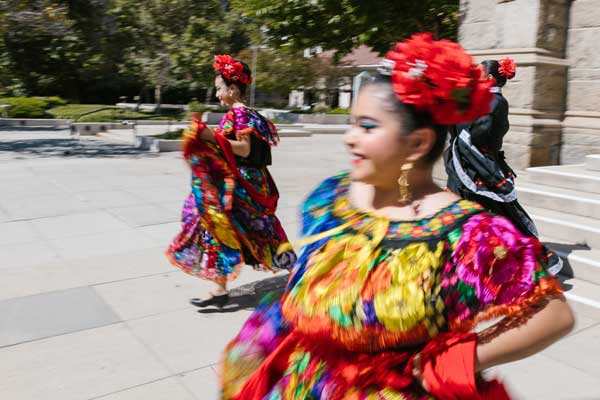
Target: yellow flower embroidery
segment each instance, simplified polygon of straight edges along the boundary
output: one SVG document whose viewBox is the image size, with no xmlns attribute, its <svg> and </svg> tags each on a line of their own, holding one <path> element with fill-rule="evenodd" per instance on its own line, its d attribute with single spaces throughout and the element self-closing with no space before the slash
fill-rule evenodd
<svg viewBox="0 0 600 400">
<path fill-rule="evenodd" d="M 240 247 L 239 243 L 233 232 L 233 229 L 230 224 L 228 218 L 224 214 L 216 212 L 213 208 L 209 208 L 208 213 L 214 224 L 215 231 L 210 233 L 214 233 L 218 241 L 233 249 L 239 249 Z"/>
<path fill-rule="evenodd" d="M 377 317 L 387 329 L 395 331 L 405 331 L 412 328 L 425 317 L 424 295 L 423 291 L 416 282 L 407 282 L 406 284 L 394 286 L 383 292 L 376 294 L 374 301 L 375 310 Z"/>
<path fill-rule="evenodd" d="M 375 310 L 378 320 L 382 322 L 387 329 L 398 331 L 405 331 L 413 328 L 426 317 L 425 302 L 425 295 L 430 292 L 427 288 L 431 287 L 432 271 L 439 269 L 443 246 L 441 241 L 434 252 L 430 251 L 427 243 L 420 242 L 411 244 L 394 252 L 390 257 L 389 263 L 386 267 L 390 269 L 392 282 L 390 288 L 375 295 L 374 302 Z"/>
<path fill-rule="evenodd" d="M 373 249 L 367 236 L 358 234 L 356 235 L 347 235 L 340 238 L 332 238 L 322 251 L 309 260 L 309 267 L 298 286 L 294 298 L 302 307 L 307 315 L 312 315 L 328 313 L 331 307 L 340 307 L 344 313 L 350 313 L 359 297 L 361 284 L 365 280 L 372 257 Z"/>
</svg>

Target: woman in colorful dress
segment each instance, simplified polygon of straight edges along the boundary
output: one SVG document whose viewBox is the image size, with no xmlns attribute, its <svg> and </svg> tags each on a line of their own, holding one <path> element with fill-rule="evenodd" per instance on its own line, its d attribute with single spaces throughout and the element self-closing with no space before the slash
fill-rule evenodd
<svg viewBox="0 0 600 400">
<path fill-rule="evenodd" d="M 480 79 L 480 71 L 460 46 L 450 41 L 434 41 L 430 34 L 420 34 L 399 44 L 388 54 L 380 75 L 361 89 L 353 111 L 354 123 L 344 138 L 352 157 L 352 170 L 327 179 L 308 197 L 303 206 L 303 244 L 281 301 L 264 300 L 227 347 L 222 364 L 222 398 L 240 400 L 303 399 L 337 400 L 414 399 L 492 400 L 510 398 L 500 382 L 482 380 L 480 372 L 492 366 L 524 358 L 543 349 L 570 331 L 574 323 L 572 312 L 562 296 L 558 281 L 547 273 L 538 240 L 524 235 L 507 219 L 486 213 L 483 207 L 436 186 L 432 177 L 433 164 L 443 151 L 447 126 L 472 119 L 488 112 L 490 82 Z M 479 334 L 470 332 L 479 321 L 499 317 L 507 317 Z"/>
<path fill-rule="evenodd" d="M 191 193 L 185 202 L 182 214 L 182 231 L 174 240 L 167 251 L 168 259 L 186 273 L 215 282 L 215 287 L 208 298 L 191 298 L 191 304 L 200 307 L 215 305 L 222 307 L 230 300 L 226 284 L 237 277 L 243 264 L 249 265 L 258 270 L 275 271 L 292 268 L 296 256 L 292 250 L 278 255 L 277 250 L 280 246 L 287 243 L 287 237 L 275 213 L 278 199 L 277 188 L 267 168 L 271 163 L 271 146 L 276 145 L 279 139 L 275 126 L 256 111 L 247 107 L 243 101 L 247 85 L 251 83 L 251 72 L 246 64 L 235 60 L 230 55 L 220 55 L 215 57 L 214 67 L 217 74 L 215 79 L 216 95 L 221 104 L 230 108 L 214 131 L 199 120 L 193 120 L 190 129 L 185 132 L 183 154 L 191 169 Z"/>
<path fill-rule="evenodd" d="M 516 65 L 512 59 L 506 58 L 500 61 L 488 60 L 482 62 L 481 66 L 487 79 L 495 84 L 489 89 L 492 94 L 490 112 L 473 120 L 450 126 L 450 145 L 445 155 L 445 164 L 448 177 L 448 189 L 465 199 L 477 202 L 496 214 L 507 218 L 525 235 L 538 237 L 538 232 L 532 219 L 518 202 L 515 181 L 516 175 L 506 162 L 504 152 L 502 151 L 503 139 L 509 129 L 509 104 L 502 94 L 502 87 L 516 74 Z M 552 251 L 545 249 L 548 260 L 548 270 L 553 274 L 557 274 L 562 268 L 562 260 Z"/>
</svg>

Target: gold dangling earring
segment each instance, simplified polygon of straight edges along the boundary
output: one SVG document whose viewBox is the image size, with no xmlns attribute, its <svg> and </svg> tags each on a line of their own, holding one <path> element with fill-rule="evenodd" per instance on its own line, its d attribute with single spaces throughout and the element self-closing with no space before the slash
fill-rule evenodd
<svg viewBox="0 0 600 400">
<path fill-rule="evenodd" d="M 410 190 L 410 185 L 408 181 L 408 176 L 409 172 L 413 167 L 413 163 L 409 162 L 402 165 L 401 172 L 400 176 L 398 180 L 399 190 L 400 195 L 399 198 L 399 202 L 405 203 L 409 202 L 412 198 L 412 194 Z"/>
</svg>

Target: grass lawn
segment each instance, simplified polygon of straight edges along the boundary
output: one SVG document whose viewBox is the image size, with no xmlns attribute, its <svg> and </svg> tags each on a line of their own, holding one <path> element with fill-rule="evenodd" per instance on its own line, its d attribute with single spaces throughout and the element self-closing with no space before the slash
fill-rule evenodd
<svg viewBox="0 0 600 400">
<path fill-rule="evenodd" d="M 147 119 L 160 120 L 178 119 L 178 116 L 158 116 L 152 117 L 153 114 L 133 111 L 124 109 L 118 109 L 113 106 L 97 104 L 70 104 L 49 109 L 48 112 L 56 118 L 71 119 L 75 120 L 82 114 L 103 108 L 110 107 L 114 108 L 99 111 L 79 118 L 77 122 L 118 122 L 122 120 L 141 118 Z"/>
</svg>

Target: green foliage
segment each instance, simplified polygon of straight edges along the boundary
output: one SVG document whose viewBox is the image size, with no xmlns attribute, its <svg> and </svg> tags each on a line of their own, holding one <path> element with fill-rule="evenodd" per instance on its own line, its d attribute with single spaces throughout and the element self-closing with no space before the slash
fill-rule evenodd
<svg viewBox="0 0 600 400">
<path fill-rule="evenodd" d="M 211 64 L 215 53 L 226 52 L 235 53 L 248 46 L 249 42 L 245 25 L 241 23 L 237 15 L 225 14 L 220 0 L 154 0 L 150 1 L 126 0 L 80 0 L 76 1 L 54 0 L 0 1 L 0 95 L 57 95 L 75 102 L 116 102 L 119 96 L 133 97 L 141 94 L 149 101 L 150 88 L 155 88 L 158 95 L 167 89 L 186 87 L 185 93 L 199 93 L 201 88 L 210 86 L 213 76 Z"/>
<path fill-rule="evenodd" d="M 316 113 L 329 113 L 331 109 L 330 107 L 324 104 L 318 104 L 314 107 L 313 111 Z"/>
<path fill-rule="evenodd" d="M 298 114 L 312 114 L 313 112 L 313 110 L 309 109 L 295 109 L 291 110 L 291 113 Z"/>
<path fill-rule="evenodd" d="M 134 71 L 145 78 L 148 84 L 155 88 L 155 97 L 160 98 L 161 92 L 164 88 L 183 80 L 188 81 L 192 88 L 211 86 L 214 78 L 212 67 L 214 54 L 245 47 L 248 43 L 240 23 L 234 16 L 226 16 L 220 0 L 207 0 L 200 2 L 193 0 L 155 0 L 148 2 L 141 2 L 137 0 L 113 0 L 110 13 L 114 18 L 125 39 L 125 61 L 122 67 Z"/>
<path fill-rule="evenodd" d="M 286 97 L 291 90 L 303 87 L 312 87 L 318 85 L 337 87 L 337 79 L 341 72 L 326 59 L 313 57 L 309 58 L 303 56 L 302 52 L 283 49 L 273 49 L 263 48 L 258 51 L 257 57 L 256 87 L 260 91 Z M 241 52 L 239 58 L 251 65 L 252 51 L 248 49 Z"/>
<path fill-rule="evenodd" d="M 351 110 L 347 108 L 334 108 L 327 112 L 329 114 L 334 114 L 349 115 L 351 112 Z"/>
<path fill-rule="evenodd" d="M 288 47 L 303 49 L 319 46 L 339 51 L 339 55 L 347 53 L 360 44 L 365 44 L 382 53 L 388 50 L 392 44 L 407 37 L 416 32 L 430 31 L 440 38 L 457 39 L 459 1 L 437 0 L 309 0 L 232 0 L 233 9 L 267 28 L 267 38 L 270 44 L 277 47 Z"/>
<path fill-rule="evenodd" d="M 188 111 L 191 112 L 204 112 L 209 111 L 212 109 L 211 108 L 197 101 L 193 101 L 189 103 L 188 104 Z"/>
<path fill-rule="evenodd" d="M 49 108 L 57 107 L 66 105 L 68 102 L 60 97 L 56 96 L 51 96 L 47 97 L 36 97 L 34 98 L 39 99 L 46 102 L 47 103 Z"/>
<path fill-rule="evenodd" d="M 156 116 L 152 114 L 123 109 L 108 105 L 96 104 L 70 104 L 68 105 L 56 107 L 48 110 L 49 114 L 56 118 L 76 120 L 79 122 L 117 122 L 130 119 L 138 119 L 169 120 L 178 119 L 180 115 L 166 116 Z M 96 110 L 102 110 L 96 112 Z M 88 113 L 90 114 L 84 115 L 82 115 Z"/>
<path fill-rule="evenodd" d="M 88 73 L 87 67 L 93 62 L 94 56 L 72 18 L 68 5 L 46 0 L 34 0 L 32 1 L 8 1 L 0 3 L 0 12 L 3 16 L 1 28 L 3 46 L 7 58 L 4 64 L 15 81 L 19 82 L 24 92 L 32 94 L 60 93 L 69 98 L 79 97 L 80 78 Z"/>
<path fill-rule="evenodd" d="M 37 98 L 15 97 L 10 97 L 8 98 L 0 98 L 0 104 L 4 104 L 12 106 L 7 111 L 7 116 L 11 118 L 45 118 L 52 117 L 46 112 L 49 105 L 46 101 Z"/>
<path fill-rule="evenodd" d="M 51 109 L 47 111 L 56 118 L 63 119 L 76 119 L 82 114 L 103 108 L 107 107 L 111 107 L 110 105 L 94 104 L 70 104 L 63 106 L 58 106 Z"/>
<path fill-rule="evenodd" d="M 278 125 L 287 125 L 291 124 L 291 122 L 287 120 L 278 118 L 273 118 L 272 117 L 271 122 Z"/>
<path fill-rule="evenodd" d="M 159 139 L 174 140 L 178 140 L 182 139 L 183 135 L 183 129 L 178 129 L 174 131 L 170 131 L 159 135 L 154 136 Z"/>
</svg>

